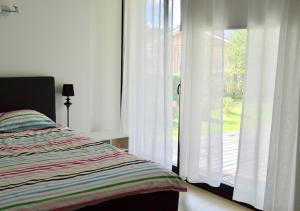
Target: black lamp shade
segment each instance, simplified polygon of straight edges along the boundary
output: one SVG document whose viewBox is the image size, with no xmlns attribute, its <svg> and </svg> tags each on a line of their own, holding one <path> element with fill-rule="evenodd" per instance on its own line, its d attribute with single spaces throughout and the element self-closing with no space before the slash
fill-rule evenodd
<svg viewBox="0 0 300 211">
<path fill-rule="evenodd" d="M 66 97 L 73 96 L 74 96 L 74 91 L 73 84 L 64 84 L 63 87 L 62 96 L 68 96 Z"/>
</svg>

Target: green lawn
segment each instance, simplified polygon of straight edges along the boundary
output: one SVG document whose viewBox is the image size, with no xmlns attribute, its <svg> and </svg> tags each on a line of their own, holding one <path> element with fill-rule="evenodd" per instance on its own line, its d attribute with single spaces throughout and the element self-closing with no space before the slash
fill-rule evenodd
<svg viewBox="0 0 300 211">
<path fill-rule="evenodd" d="M 179 119 L 177 114 L 173 119 L 173 124 L 172 139 L 173 141 L 177 141 L 178 139 L 178 128 L 177 130 L 178 126 L 178 121 Z"/>
<path fill-rule="evenodd" d="M 242 105 L 241 101 L 235 101 L 230 104 L 230 109 L 228 109 L 225 113 L 224 111 L 223 120 L 224 121 L 223 130 L 224 132 L 237 131 L 240 129 L 241 114 L 242 110 Z M 178 125 L 178 117 L 176 114 L 173 119 L 173 126 L 172 137 L 174 141 L 177 140 L 178 134 L 178 129 L 177 131 Z"/>
<path fill-rule="evenodd" d="M 240 101 L 236 101 L 232 106 L 232 107 L 230 110 L 230 112 L 224 112 L 223 119 L 224 122 L 223 129 L 224 132 L 235 131 L 239 130 L 240 128 L 241 117 L 242 109 L 242 104 Z"/>
</svg>

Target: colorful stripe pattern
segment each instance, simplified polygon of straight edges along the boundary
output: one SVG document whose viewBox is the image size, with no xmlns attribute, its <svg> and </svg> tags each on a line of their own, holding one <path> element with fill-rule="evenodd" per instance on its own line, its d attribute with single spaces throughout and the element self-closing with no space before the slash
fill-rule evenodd
<svg viewBox="0 0 300 211">
<path fill-rule="evenodd" d="M 186 191 L 185 183 L 176 175 L 165 169 L 159 165 L 149 161 L 143 160 L 120 150 L 108 144 L 75 134 L 75 132 L 63 127 L 58 127 L 41 130 L 31 131 L 30 130 L 17 133 L 6 133 L 0 134 L 0 210 L 65 210 L 79 208 L 89 204 L 100 203 L 104 201 L 136 194 L 170 190 L 177 191 Z"/>
<path fill-rule="evenodd" d="M 51 128 L 56 127 L 56 123 L 44 115 L 36 111 L 32 110 L 19 110 L 15 111 L 3 113 L 0 113 L 0 133 L 7 132 L 17 132 L 27 130 L 35 130 L 45 128 Z"/>
</svg>

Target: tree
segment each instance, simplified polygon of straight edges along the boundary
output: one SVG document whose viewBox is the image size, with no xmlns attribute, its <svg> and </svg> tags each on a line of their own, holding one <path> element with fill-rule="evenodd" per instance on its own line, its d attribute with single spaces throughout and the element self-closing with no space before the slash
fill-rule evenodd
<svg viewBox="0 0 300 211">
<path fill-rule="evenodd" d="M 240 100 L 243 95 L 243 89 L 245 73 L 246 65 L 245 60 L 246 62 L 247 31 L 244 29 L 232 33 L 229 38 L 227 43 L 225 41 L 225 77 L 226 81 L 225 86 L 225 95 L 235 100 Z"/>
</svg>

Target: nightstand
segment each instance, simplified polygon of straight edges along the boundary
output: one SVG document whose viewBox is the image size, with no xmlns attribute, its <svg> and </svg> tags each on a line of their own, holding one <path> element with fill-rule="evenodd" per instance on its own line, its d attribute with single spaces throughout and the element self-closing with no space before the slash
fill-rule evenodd
<svg viewBox="0 0 300 211">
<path fill-rule="evenodd" d="M 127 151 L 128 151 L 129 139 L 129 138 L 128 134 L 117 131 L 94 131 L 96 132 L 92 132 L 82 133 L 82 135 L 92 138 L 98 141 L 102 141 L 106 143 L 110 144 L 122 150 Z"/>
</svg>

